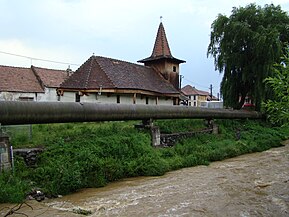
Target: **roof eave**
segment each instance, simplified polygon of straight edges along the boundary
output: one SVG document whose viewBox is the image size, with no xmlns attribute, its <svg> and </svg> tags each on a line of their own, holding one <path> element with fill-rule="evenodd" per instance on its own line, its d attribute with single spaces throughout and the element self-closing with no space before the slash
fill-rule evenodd
<svg viewBox="0 0 289 217">
<path fill-rule="evenodd" d="M 152 62 L 162 60 L 160 59 L 169 60 L 180 64 L 181 63 L 185 63 L 186 61 L 175 58 L 172 56 L 158 56 L 154 57 L 152 56 L 138 61 L 136 62 L 145 63 Z"/>
<path fill-rule="evenodd" d="M 158 92 L 150 90 L 140 89 L 122 88 L 104 88 L 100 90 L 102 91 L 100 92 L 107 93 L 121 93 L 130 94 L 134 93 L 148 95 L 152 95 L 157 96 L 155 95 L 162 96 L 167 96 L 176 97 L 180 95 L 180 92 L 176 91 L 177 92 Z M 62 87 L 56 89 L 59 91 L 78 92 L 78 91 L 83 92 L 91 93 L 95 93 L 100 91 L 98 88 L 83 89 L 71 88 L 60 88 Z"/>
</svg>

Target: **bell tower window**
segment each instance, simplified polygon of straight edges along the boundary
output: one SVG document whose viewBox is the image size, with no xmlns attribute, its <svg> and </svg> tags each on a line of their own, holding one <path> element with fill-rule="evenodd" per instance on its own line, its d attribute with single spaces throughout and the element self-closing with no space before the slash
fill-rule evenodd
<svg viewBox="0 0 289 217">
<path fill-rule="evenodd" d="M 173 72 L 176 72 L 176 68 L 177 70 L 176 66 L 173 66 Z"/>
</svg>

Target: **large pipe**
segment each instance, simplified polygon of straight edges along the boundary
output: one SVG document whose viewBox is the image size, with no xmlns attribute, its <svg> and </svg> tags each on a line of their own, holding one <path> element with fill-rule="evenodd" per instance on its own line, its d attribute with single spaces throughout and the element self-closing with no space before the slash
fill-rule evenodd
<svg viewBox="0 0 289 217">
<path fill-rule="evenodd" d="M 201 118 L 210 119 L 257 119 L 262 118 L 262 114 L 258 112 L 241 110 L 215 109 L 180 106 L 143 105 L 110 104 L 85 103 L 65 102 L 30 102 L 8 101 L 0 101 L 0 124 L 5 125 L 30 124 L 53 123 L 80 122 L 109 121 L 132 120 L 159 119 L 177 119 L 192 118 L 197 119 Z"/>
</svg>

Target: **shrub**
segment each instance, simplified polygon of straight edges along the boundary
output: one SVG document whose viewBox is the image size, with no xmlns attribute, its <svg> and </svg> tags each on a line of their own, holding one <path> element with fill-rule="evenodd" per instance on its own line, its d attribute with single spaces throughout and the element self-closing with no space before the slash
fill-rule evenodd
<svg viewBox="0 0 289 217">
<path fill-rule="evenodd" d="M 15 157 L 15 174 L 8 173 L 0 174 L 0 202 L 20 202 L 31 187 L 40 187 L 46 194 L 55 195 L 69 193 L 81 188 L 105 186 L 109 182 L 121 179 L 126 177 L 163 175 L 166 171 L 198 165 L 207 165 L 213 161 L 220 160 L 246 153 L 261 151 L 280 145 L 280 141 L 289 137 L 289 127 L 277 127 L 273 128 L 265 122 L 245 120 L 216 120 L 222 134 L 217 135 L 209 134 L 200 134 L 193 137 L 180 140 L 174 147 L 160 149 L 151 146 L 150 132 L 138 130 L 133 127 L 134 122 L 108 122 L 73 124 L 67 124 L 33 125 L 33 138 L 31 142 L 34 146 L 45 145 L 45 150 L 39 157 L 37 168 L 33 169 L 25 167 L 23 159 Z M 204 127 L 202 120 L 164 120 L 156 122 L 164 132 L 185 132 Z M 240 131 L 240 139 L 236 137 L 236 131 Z M 22 147 L 22 144 L 15 144 Z"/>
</svg>

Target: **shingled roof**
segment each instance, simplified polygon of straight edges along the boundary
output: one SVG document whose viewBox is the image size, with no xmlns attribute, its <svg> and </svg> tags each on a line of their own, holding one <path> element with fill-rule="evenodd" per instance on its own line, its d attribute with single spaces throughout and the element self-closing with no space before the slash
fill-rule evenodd
<svg viewBox="0 0 289 217">
<path fill-rule="evenodd" d="M 196 89 L 197 88 L 190 86 L 192 85 L 186 85 L 186 86 L 181 89 L 181 90 L 186 96 L 193 95 L 209 96 L 210 95 L 209 92 Z"/>
<path fill-rule="evenodd" d="M 162 59 L 169 59 L 178 63 L 184 63 L 185 61 L 173 57 L 170 50 L 168 41 L 166 35 L 164 27 L 162 23 L 162 21 L 159 26 L 155 42 L 154 46 L 153 51 L 150 57 L 137 61 L 143 63 L 157 60 Z"/>
<path fill-rule="evenodd" d="M 105 89 L 123 89 L 140 90 L 149 91 L 162 94 L 179 94 L 179 91 L 174 88 L 173 85 L 163 78 L 160 74 L 149 67 L 144 66 L 115 59 L 97 56 L 93 55 L 82 65 L 65 81 L 60 85 L 60 89 L 85 90 L 98 90 L 101 86 L 103 90 Z"/>
<path fill-rule="evenodd" d="M 31 67 L 31 68 L 38 77 L 39 75 L 39 78 L 43 84 L 44 86 L 49 87 L 55 87 L 53 88 L 59 87 L 62 82 L 69 77 L 69 72 L 66 71 L 68 70 L 60 70 L 43 68 L 32 66 Z"/>
<path fill-rule="evenodd" d="M 0 91 L 19 92 L 27 92 L 42 93 L 45 91 L 44 90 L 41 86 L 35 75 L 30 68 L 13 67 L 9 66 L 0 66 Z"/>
<path fill-rule="evenodd" d="M 19 92 L 35 92 L 44 93 L 44 87 L 50 87 L 54 88 L 59 87 L 62 82 L 68 77 L 68 72 L 65 70 L 61 70 L 49 69 L 31 66 L 31 68 L 16 67 L 8 66 L 0 66 L 0 91 Z"/>
</svg>

